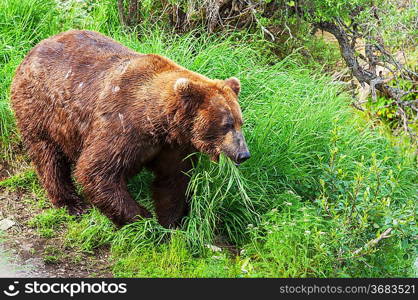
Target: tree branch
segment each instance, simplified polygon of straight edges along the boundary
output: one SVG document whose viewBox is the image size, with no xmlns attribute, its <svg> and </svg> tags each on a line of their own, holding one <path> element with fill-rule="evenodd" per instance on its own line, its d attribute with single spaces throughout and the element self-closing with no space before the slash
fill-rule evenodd
<svg viewBox="0 0 418 300">
<path fill-rule="evenodd" d="M 118 0 L 118 4 L 117 2 L 118 8 L 118 13 L 120 21 L 123 26 L 127 27 L 128 25 L 126 18 L 124 5 L 124 1 L 122 0 Z"/>
<path fill-rule="evenodd" d="M 376 238 L 368 242 L 362 247 L 358 249 L 353 252 L 353 256 L 356 256 L 360 254 L 364 249 L 369 249 L 367 248 L 373 247 L 381 241 L 382 239 L 390 237 L 389 235 L 393 229 L 391 228 L 389 228 L 386 230 Z"/>
</svg>

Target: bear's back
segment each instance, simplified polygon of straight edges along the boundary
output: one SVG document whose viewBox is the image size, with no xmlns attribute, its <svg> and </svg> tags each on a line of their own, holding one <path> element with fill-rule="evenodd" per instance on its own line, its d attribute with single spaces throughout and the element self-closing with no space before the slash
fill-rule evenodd
<svg viewBox="0 0 418 300">
<path fill-rule="evenodd" d="M 31 73 L 32 76 L 46 76 L 42 73 L 47 71 L 49 77 L 57 77 L 57 79 L 61 79 L 60 75 L 62 75 L 60 71 L 67 73 L 70 69 L 79 77 L 86 73 L 92 72 L 96 73 L 111 68 L 120 61 L 132 59 L 141 55 L 105 36 L 97 32 L 82 30 L 72 30 L 64 32 L 42 41 L 30 51 L 21 64 L 17 71 L 16 75 L 20 75 L 19 71 L 26 74 Z M 68 75 L 63 77 L 68 80 Z"/>
<path fill-rule="evenodd" d="M 31 135 L 44 132 L 63 145 L 63 150 L 66 150 L 64 145 L 71 145 L 71 147 L 78 147 L 89 130 L 98 101 L 101 97 L 101 93 L 107 90 L 107 86 L 114 76 L 120 74 L 130 61 L 143 56 L 118 43 L 111 39 L 93 31 L 70 30 L 42 41 L 29 52 L 18 68 L 14 77 L 11 90 L 13 107 L 23 135 Z M 75 153 L 77 149 L 68 149 L 67 153 Z M 37 121 L 33 122 L 33 115 Z"/>
</svg>

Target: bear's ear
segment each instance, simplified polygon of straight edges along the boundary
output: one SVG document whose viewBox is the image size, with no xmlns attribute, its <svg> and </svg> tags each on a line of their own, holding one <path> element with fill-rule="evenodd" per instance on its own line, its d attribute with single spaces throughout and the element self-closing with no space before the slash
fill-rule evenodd
<svg viewBox="0 0 418 300">
<path fill-rule="evenodd" d="M 225 80 L 226 85 L 230 87 L 235 93 L 237 95 L 239 95 L 241 89 L 241 85 L 239 79 L 235 77 L 231 77 L 231 78 Z"/>
<path fill-rule="evenodd" d="M 202 90 L 197 84 L 186 78 L 178 78 L 174 84 L 174 91 L 180 95 L 186 108 L 190 109 L 195 108 L 199 105 L 200 105 L 203 100 L 203 92 Z"/>
</svg>

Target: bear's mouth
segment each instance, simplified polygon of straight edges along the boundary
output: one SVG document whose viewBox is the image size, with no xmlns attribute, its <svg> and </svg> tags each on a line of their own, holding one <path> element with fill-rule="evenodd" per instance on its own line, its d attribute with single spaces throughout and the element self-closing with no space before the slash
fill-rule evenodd
<svg viewBox="0 0 418 300">
<path fill-rule="evenodd" d="M 220 162 L 219 161 L 220 154 L 214 154 L 210 155 L 211 162 L 212 161 L 216 163 Z"/>
<path fill-rule="evenodd" d="M 228 153 L 228 152 L 223 151 L 224 156 L 231 160 L 234 164 L 234 165 L 238 167 L 239 166 L 241 165 L 241 162 L 237 161 L 237 155 Z M 216 157 L 216 162 L 220 161 L 219 160 L 219 155 L 220 157 L 219 153 Z"/>
<path fill-rule="evenodd" d="M 250 157 L 250 155 L 248 151 L 244 152 L 244 156 L 243 153 L 229 153 L 226 151 L 222 151 L 221 153 L 232 161 L 236 167 L 238 167 L 245 161 Z M 219 161 L 220 154 L 211 154 L 210 157 L 210 159 L 214 162 L 218 163 Z"/>
</svg>

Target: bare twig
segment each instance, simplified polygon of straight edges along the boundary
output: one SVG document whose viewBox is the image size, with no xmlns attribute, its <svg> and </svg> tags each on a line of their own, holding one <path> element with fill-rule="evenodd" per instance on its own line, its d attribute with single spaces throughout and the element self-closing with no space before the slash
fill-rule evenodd
<svg viewBox="0 0 418 300">
<path fill-rule="evenodd" d="M 253 16 L 256 21 L 256 22 L 260 27 L 263 32 L 269 35 L 272 41 L 275 41 L 275 37 L 268 29 L 263 26 L 257 17 L 256 14 L 257 13 L 255 9 L 252 7 L 251 9 Z"/>
<path fill-rule="evenodd" d="M 357 256 L 358 255 L 365 249 L 367 249 L 373 247 L 379 243 L 382 239 L 388 238 L 391 236 L 389 235 L 393 229 L 391 228 L 389 228 L 386 230 L 376 238 L 368 242 L 362 247 L 358 249 L 353 252 L 353 256 Z"/>
<path fill-rule="evenodd" d="M 118 13 L 121 24 L 126 27 L 132 27 L 138 24 L 139 19 L 138 0 L 130 0 L 126 1 L 122 0 L 118 0 L 117 3 L 118 9 Z M 125 2 L 127 2 L 127 7 L 125 6 Z"/>
<path fill-rule="evenodd" d="M 129 11 L 129 24 L 130 26 L 134 26 L 138 24 L 138 0 L 130 0 Z"/>
<path fill-rule="evenodd" d="M 122 0 L 118 0 L 118 13 L 120 21 L 123 26 L 128 26 L 128 24 L 126 18 L 124 5 L 124 1 Z"/>
<path fill-rule="evenodd" d="M 373 37 L 367 34 L 365 49 L 365 56 L 357 52 L 355 48 L 355 38 L 362 35 L 357 33 L 342 22 L 337 20 L 335 23 L 330 21 L 316 23 L 315 26 L 320 29 L 328 32 L 334 35 L 338 42 L 340 47 L 341 54 L 347 65 L 350 69 L 353 76 L 356 77 L 361 85 L 365 83 L 370 85 L 373 102 L 377 100 L 376 90 L 380 91 L 387 97 L 393 100 L 392 105 L 397 105 L 397 115 L 400 119 L 404 131 L 408 133 L 414 142 L 416 139 L 416 135 L 409 125 L 408 114 L 405 109 L 408 107 L 417 113 L 417 104 L 412 101 L 402 101 L 402 98 L 414 92 L 414 90 L 404 90 L 398 87 L 394 87 L 388 84 L 388 83 L 395 79 L 398 74 L 387 65 L 389 63 L 395 67 L 397 71 L 404 72 L 408 74 L 410 78 L 416 76 L 415 72 L 408 70 L 387 51 L 384 47 L 383 42 L 381 37 Z M 383 74 L 377 74 L 376 66 L 382 66 L 391 71 L 393 76 L 389 78 L 383 78 Z M 367 69 L 358 62 L 359 58 L 365 61 L 368 65 Z M 353 106 L 361 110 L 363 109 L 359 103 L 353 103 Z M 380 52 L 385 59 L 383 61 L 375 52 Z M 350 33 L 346 33 L 349 29 Z"/>
</svg>

